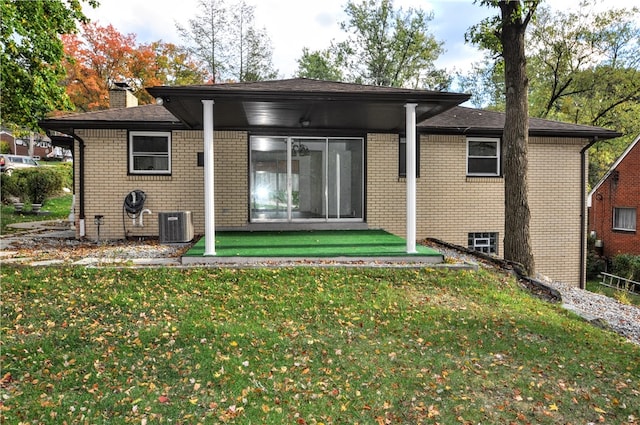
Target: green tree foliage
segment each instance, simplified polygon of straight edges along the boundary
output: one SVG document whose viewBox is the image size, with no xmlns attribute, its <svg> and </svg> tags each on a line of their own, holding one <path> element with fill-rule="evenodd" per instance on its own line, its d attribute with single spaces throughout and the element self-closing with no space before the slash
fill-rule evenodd
<svg viewBox="0 0 640 425">
<path fill-rule="evenodd" d="M 271 42 L 265 29 L 255 28 L 254 7 L 243 1 L 231 8 L 227 7 L 223 0 L 199 0 L 197 16 L 188 21 L 188 27 L 176 26 L 181 37 L 186 44 L 186 49 L 192 54 L 193 58 L 198 60 L 212 82 L 229 81 L 254 81 L 275 78 L 278 72 L 273 67 Z"/>
<path fill-rule="evenodd" d="M 527 71 L 530 78 L 530 115 L 580 124 L 601 126 L 622 132 L 624 136 L 617 139 L 599 142 L 590 151 L 590 181 L 593 185 L 606 171 L 614 160 L 640 132 L 640 65 L 640 28 L 636 22 L 640 12 L 637 8 L 627 9 L 612 8 L 599 13 L 593 11 L 597 0 L 584 0 L 576 11 L 552 10 L 540 7 L 527 32 Z M 475 66 L 473 73 L 460 79 L 463 89 L 472 89 L 474 105 L 504 110 L 504 89 L 499 83 L 504 73 L 501 56 L 496 58 L 496 39 L 481 36 L 486 33 L 477 25 L 466 34 L 466 40 L 486 49 L 487 54 L 483 62 Z"/>
<path fill-rule="evenodd" d="M 302 55 L 297 61 L 298 65 L 297 76 L 303 78 L 309 78 L 330 81 L 344 81 L 344 76 L 341 67 L 341 61 L 332 54 L 331 49 L 312 51 L 305 47 Z"/>
<path fill-rule="evenodd" d="M 156 41 L 146 46 L 153 52 L 154 60 L 152 70 L 147 70 L 150 74 L 149 81 L 156 81 L 162 85 L 192 85 L 205 83 L 206 79 L 206 73 L 201 69 L 197 65 L 192 59 L 190 54 L 187 49 L 171 43 L 164 43 L 161 41 Z"/>
<path fill-rule="evenodd" d="M 1 75 L 0 81 L 2 122 L 13 126 L 37 130 L 37 122 L 52 111 L 70 109 L 71 105 L 63 87 L 59 83 L 64 77 L 65 73 L 62 64 L 63 46 L 59 36 L 75 32 L 78 23 L 88 21 L 81 8 L 81 0 L 35 0 L 31 1 L 3 0 L 0 4 L 1 23 L 0 44 L 2 48 L 0 59 Z M 95 8 L 98 2 L 94 0 L 85 0 L 90 5 Z"/>
<path fill-rule="evenodd" d="M 383 86 L 422 88 L 437 90 L 444 90 L 450 85 L 450 79 L 443 70 L 436 70 L 434 62 L 443 51 L 442 42 L 438 42 L 429 31 L 428 25 L 434 16 L 419 9 L 409 8 L 406 12 L 401 8 L 396 10 L 393 6 L 393 0 L 363 0 L 358 3 L 350 0 L 344 9 L 349 19 L 340 25 L 348 37 L 342 42 L 332 42 L 328 50 L 312 52 L 304 49 L 302 58 L 298 60 L 298 76 L 317 76 L 327 79 L 337 77 L 352 82 Z"/>
</svg>

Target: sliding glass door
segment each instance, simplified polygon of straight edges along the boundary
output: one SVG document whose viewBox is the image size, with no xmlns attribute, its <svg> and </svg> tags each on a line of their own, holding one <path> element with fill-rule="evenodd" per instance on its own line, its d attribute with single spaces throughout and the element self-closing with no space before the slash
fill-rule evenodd
<svg viewBox="0 0 640 425">
<path fill-rule="evenodd" d="M 363 165 L 363 140 L 359 138 L 265 137 L 254 135 L 251 139 L 251 189 L 251 220 L 255 222 L 264 221 L 306 221 L 352 220 L 363 221 L 364 178 Z"/>
</svg>

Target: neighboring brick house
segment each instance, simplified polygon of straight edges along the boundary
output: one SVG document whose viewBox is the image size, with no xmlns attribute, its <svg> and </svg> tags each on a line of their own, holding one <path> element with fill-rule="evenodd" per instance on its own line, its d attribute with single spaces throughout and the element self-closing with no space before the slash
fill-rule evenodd
<svg viewBox="0 0 640 425">
<path fill-rule="evenodd" d="M 590 192 L 588 196 L 589 214 L 589 231 L 596 239 L 596 246 L 602 250 L 602 255 L 609 258 L 622 253 L 640 255 L 640 236 L 638 222 L 638 213 L 640 209 L 640 136 L 638 136 L 615 162 L 609 170 Z"/>
<path fill-rule="evenodd" d="M 191 210 L 196 234 L 215 234 L 215 230 L 314 229 L 381 228 L 407 238 L 407 252 L 411 252 L 412 240 L 433 237 L 501 256 L 504 231 L 504 187 L 501 137 L 505 114 L 456 106 L 468 99 L 470 95 L 329 82 L 305 79 L 182 87 L 155 87 L 146 89 L 160 104 L 106 110 L 49 119 L 41 122 L 43 128 L 74 137 L 77 236 L 95 238 L 94 216 L 103 216 L 100 232 L 106 238 L 158 236 L 158 212 Z M 532 240 L 537 272 L 579 286 L 584 269 L 586 150 L 594 141 L 619 137 L 617 132 L 599 128 L 531 118 L 528 174 Z M 141 228 L 123 217 L 123 198 L 135 188 L 147 193 L 145 207 L 152 211 Z"/>
<path fill-rule="evenodd" d="M 7 129 L 2 128 L 0 131 L 0 141 L 5 142 L 9 148 L 9 153 L 16 155 L 30 156 L 37 158 L 44 158 L 52 153 L 54 149 L 48 137 L 40 135 L 35 135 L 32 149 L 33 153 L 30 155 L 29 150 L 29 141 L 24 138 L 16 138 L 12 132 Z"/>
</svg>

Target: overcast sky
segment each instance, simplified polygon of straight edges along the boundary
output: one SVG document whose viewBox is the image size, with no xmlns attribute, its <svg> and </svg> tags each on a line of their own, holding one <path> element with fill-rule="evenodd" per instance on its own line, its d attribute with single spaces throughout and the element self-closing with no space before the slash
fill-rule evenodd
<svg viewBox="0 0 640 425">
<path fill-rule="evenodd" d="M 344 6 L 348 0 L 247 0 L 249 4 L 255 5 L 256 26 L 266 28 L 272 42 L 275 66 L 281 78 L 292 78 L 297 68 L 297 59 L 301 56 L 303 47 L 315 50 L 327 48 L 332 40 L 339 40 L 345 37 L 338 24 L 346 20 Z M 198 0 L 101 0 L 101 5 L 95 10 L 85 5 L 85 12 L 91 20 L 103 26 L 111 24 L 122 34 L 134 33 L 139 44 L 160 40 L 177 44 L 183 44 L 176 32 L 176 22 L 186 27 L 189 19 L 194 17 L 198 10 Z M 430 23 L 430 30 L 439 41 L 443 41 L 446 51 L 435 64 L 440 68 L 464 71 L 470 69 L 470 64 L 481 59 L 481 54 L 473 47 L 464 43 L 464 35 L 468 28 L 498 10 L 475 5 L 473 0 L 394 0 L 394 8 L 421 8 L 426 11 L 433 11 L 435 17 Z M 602 0 L 602 7 L 630 7 L 637 4 L 637 0 Z M 578 0 L 547 0 L 552 7 L 565 9 L 578 3 Z M 227 5 L 232 5 L 235 0 L 227 0 Z"/>
</svg>

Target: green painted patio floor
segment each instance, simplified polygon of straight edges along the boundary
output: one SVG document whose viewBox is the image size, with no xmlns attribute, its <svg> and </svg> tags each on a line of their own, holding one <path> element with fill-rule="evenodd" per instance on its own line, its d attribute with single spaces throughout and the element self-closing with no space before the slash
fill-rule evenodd
<svg viewBox="0 0 640 425">
<path fill-rule="evenodd" d="M 429 257 L 442 256 L 438 251 L 421 245 L 416 246 L 417 254 L 406 254 L 406 240 L 382 230 L 337 230 L 335 231 L 277 231 L 235 232 L 216 232 L 216 257 L 296 257 L 303 258 L 324 257 Z M 205 238 L 201 237 L 182 257 L 203 257 L 205 248 Z"/>
</svg>

